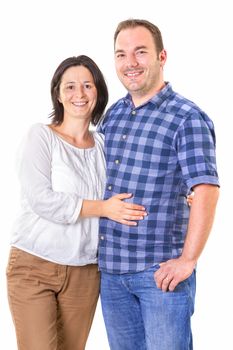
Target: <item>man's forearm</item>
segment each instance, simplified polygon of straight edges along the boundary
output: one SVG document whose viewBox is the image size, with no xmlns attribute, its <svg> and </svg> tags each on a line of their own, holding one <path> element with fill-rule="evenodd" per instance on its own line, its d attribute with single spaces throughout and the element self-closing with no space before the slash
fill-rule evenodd
<svg viewBox="0 0 233 350">
<path fill-rule="evenodd" d="M 215 211 L 219 195 L 219 187 L 212 185 L 203 184 L 195 187 L 194 190 L 194 197 L 191 208 L 188 229 L 183 251 L 182 258 L 188 261 L 192 261 L 196 263 L 204 247 L 209 235 L 214 221 Z"/>
<path fill-rule="evenodd" d="M 160 269 L 155 272 L 155 280 L 158 288 L 160 288 L 164 291 L 168 290 L 173 291 L 178 284 L 190 276 L 203 249 L 210 233 L 214 218 L 216 206 L 219 194 L 218 186 L 201 184 L 195 187 L 194 190 L 194 197 L 192 202 L 189 222 L 187 234 L 182 254 L 179 258 L 169 260 L 160 264 Z"/>
</svg>

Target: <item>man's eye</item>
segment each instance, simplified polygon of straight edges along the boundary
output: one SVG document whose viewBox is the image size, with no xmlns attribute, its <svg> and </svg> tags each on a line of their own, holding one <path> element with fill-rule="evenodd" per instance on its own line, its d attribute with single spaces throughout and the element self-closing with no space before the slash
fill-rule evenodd
<svg viewBox="0 0 233 350">
<path fill-rule="evenodd" d="M 117 53 L 116 58 L 122 58 L 126 55 L 122 54 L 118 54 Z"/>
</svg>

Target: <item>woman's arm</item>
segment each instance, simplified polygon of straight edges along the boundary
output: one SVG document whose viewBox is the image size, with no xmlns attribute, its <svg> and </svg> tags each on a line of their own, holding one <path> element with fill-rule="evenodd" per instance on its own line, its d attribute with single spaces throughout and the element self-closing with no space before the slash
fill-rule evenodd
<svg viewBox="0 0 233 350">
<path fill-rule="evenodd" d="M 82 206 L 82 199 L 75 193 L 66 193 L 53 190 L 51 178 L 52 168 L 52 141 L 50 132 L 42 124 L 36 124 L 30 129 L 25 138 L 19 153 L 18 164 L 18 172 L 23 200 L 25 200 L 25 205 L 29 205 L 32 211 L 41 217 L 49 221 L 60 224 L 72 224 L 76 222 Z"/>
<path fill-rule="evenodd" d="M 77 193 L 66 193 L 53 190 L 51 180 L 52 157 L 51 156 L 51 135 L 44 126 L 39 124 L 33 126 L 27 135 L 21 151 L 21 155 L 18 163 L 19 173 L 19 177 L 23 194 L 31 208 L 37 215 L 47 220 L 60 224 L 73 224 L 77 221 L 79 217 L 98 217 L 102 216 L 119 222 L 123 224 L 132 225 L 136 225 L 136 221 L 140 220 L 145 216 L 145 211 L 143 207 L 138 205 L 122 201 L 131 197 L 131 194 L 119 194 L 107 200 L 88 200 L 81 198 Z"/>
<path fill-rule="evenodd" d="M 110 219 L 126 225 L 133 226 L 137 225 L 137 221 L 142 220 L 147 214 L 143 206 L 132 203 L 124 202 L 124 199 L 132 198 L 132 194 L 123 193 L 125 194 L 119 194 L 112 197 L 107 200 L 83 200 L 82 208 L 80 213 L 80 217 L 94 217 L 92 216 L 101 217 L 106 217 Z"/>
</svg>

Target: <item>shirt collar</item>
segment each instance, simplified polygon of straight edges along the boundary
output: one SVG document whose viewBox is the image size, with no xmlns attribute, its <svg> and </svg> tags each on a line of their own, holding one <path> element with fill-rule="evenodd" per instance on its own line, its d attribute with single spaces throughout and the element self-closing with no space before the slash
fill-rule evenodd
<svg viewBox="0 0 233 350">
<path fill-rule="evenodd" d="M 162 103 L 170 96 L 174 93 L 171 85 L 169 82 L 165 82 L 165 85 L 163 89 L 154 95 L 151 99 L 136 108 L 139 108 L 149 103 L 152 104 L 154 104 L 158 109 Z M 133 103 L 131 95 L 128 93 L 122 100 L 122 102 L 130 106 L 130 105 L 133 106 Z"/>
</svg>

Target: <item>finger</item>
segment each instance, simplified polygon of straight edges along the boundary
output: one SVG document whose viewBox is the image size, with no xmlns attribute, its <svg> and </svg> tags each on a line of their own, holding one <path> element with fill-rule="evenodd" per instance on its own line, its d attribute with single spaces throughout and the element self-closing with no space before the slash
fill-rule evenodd
<svg viewBox="0 0 233 350">
<path fill-rule="evenodd" d="M 154 273 L 154 277 L 156 284 L 158 288 L 161 288 L 163 277 L 161 271 L 160 273 L 160 269 L 158 270 Z"/>
<path fill-rule="evenodd" d="M 162 262 L 158 265 L 161 267 L 165 264 L 166 264 L 166 262 Z M 159 271 L 159 270 L 158 269 L 158 271 Z"/>
<path fill-rule="evenodd" d="M 164 281 L 167 277 L 169 274 L 169 273 L 166 268 L 166 263 L 167 262 L 162 262 L 164 263 L 160 263 L 160 268 L 154 273 L 154 277 L 156 284 L 159 289 L 162 289 L 163 285 L 163 282 L 167 282 L 165 281 Z M 163 266 L 164 264 L 165 266 Z"/>
<path fill-rule="evenodd" d="M 125 199 L 130 198 L 132 197 L 132 193 L 121 193 L 114 196 L 115 197 L 121 200 Z"/>
<path fill-rule="evenodd" d="M 129 226 L 137 226 L 138 224 L 138 223 L 134 221 L 129 221 L 124 219 L 119 221 L 122 225 L 123 224 Z"/>
<path fill-rule="evenodd" d="M 139 210 L 128 210 L 127 208 L 126 214 L 132 216 L 147 216 L 147 213 L 145 211 Z"/>
<path fill-rule="evenodd" d="M 162 284 L 164 277 L 164 275 L 160 274 L 159 275 L 157 270 L 154 274 L 155 284 L 156 282 L 157 288 L 161 289 L 162 288 Z"/>
<path fill-rule="evenodd" d="M 161 288 L 163 292 L 164 292 L 168 291 L 171 281 L 169 277 L 167 276 L 163 279 L 162 283 L 162 287 Z"/>
<path fill-rule="evenodd" d="M 163 278 L 168 275 L 167 266 L 166 267 L 167 263 L 168 262 L 163 262 L 159 263 L 160 268 L 155 272 L 155 275 L 158 277 L 162 276 L 162 278 Z"/>
<path fill-rule="evenodd" d="M 135 210 L 140 210 L 145 211 L 145 207 L 137 204 L 131 203 L 125 203 L 125 207 L 128 209 Z"/>
<path fill-rule="evenodd" d="M 170 292 L 174 291 L 178 284 L 178 282 L 177 281 L 173 279 L 170 283 L 169 286 L 169 291 L 172 291 Z"/>
<path fill-rule="evenodd" d="M 174 291 L 178 284 L 182 282 L 187 279 L 190 275 L 190 274 L 188 275 L 177 275 L 173 277 L 169 285 L 169 289 L 170 291 Z"/>
<path fill-rule="evenodd" d="M 144 216 L 140 215 L 125 215 L 123 216 L 125 220 L 130 221 L 134 220 L 139 221 L 144 219 Z"/>
</svg>

